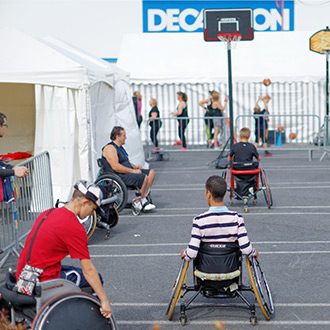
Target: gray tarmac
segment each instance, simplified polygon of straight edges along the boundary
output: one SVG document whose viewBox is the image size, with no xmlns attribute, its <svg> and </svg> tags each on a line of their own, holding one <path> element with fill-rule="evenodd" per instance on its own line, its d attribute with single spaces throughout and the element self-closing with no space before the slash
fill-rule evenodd
<svg viewBox="0 0 330 330">
<path fill-rule="evenodd" d="M 230 208 L 239 212 L 244 216 L 249 238 L 260 253 L 260 263 L 269 283 L 275 303 L 276 313 L 272 321 L 266 321 L 259 307 L 257 309 L 258 324 L 252 329 L 328 329 L 330 325 L 330 302 L 329 287 L 330 241 L 329 237 L 330 207 L 329 197 L 330 187 L 330 162 L 329 157 L 320 162 L 321 152 L 314 152 L 312 162 L 308 161 L 308 151 L 274 151 L 272 157 L 262 157 L 261 166 L 266 172 L 273 196 L 274 206 L 269 210 L 260 191 L 257 205 L 249 204 L 249 212 L 244 215 L 243 202 L 235 201 Z M 133 330 L 152 329 L 153 324 L 160 323 L 162 329 L 182 329 L 179 319 L 179 305 L 175 310 L 172 321 L 168 321 L 165 314 L 170 297 L 174 281 L 180 265 L 179 253 L 189 242 L 192 218 L 207 209 L 204 194 L 204 183 L 209 176 L 223 172 L 207 165 L 217 157 L 218 153 L 209 151 L 201 152 L 193 152 L 171 153 L 168 161 L 151 161 L 150 166 L 156 171 L 156 177 L 152 191 L 152 198 L 158 209 L 134 217 L 129 209 L 124 209 L 121 213 L 118 225 L 113 229 L 109 241 L 104 240 L 105 231 L 97 229 L 90 241 L 90 251 L 93 262 L 105 279 L 105 289 L 109 296 L 115 317 L 121 330 Z M 214 329 L 215 320 L 224 321 L 227 330 L 240 329 L 251 329 L 248 310 L 241 309 L 204 307 L 204 308 L 187 311 L 188 322 L 184 329 Z M 201 297 L 196 301 L 200 305 L 206 305 L 214 301 Z M 188 272 L 188 284 L 192 284 L 191 266 Z M 16 257 L 11 257 L 5 267 L 16 262 Z M 245 268 L 244 281 L 250 284 Z M 228 196 L 224 201 L 228 206 Z"/>
</svg>

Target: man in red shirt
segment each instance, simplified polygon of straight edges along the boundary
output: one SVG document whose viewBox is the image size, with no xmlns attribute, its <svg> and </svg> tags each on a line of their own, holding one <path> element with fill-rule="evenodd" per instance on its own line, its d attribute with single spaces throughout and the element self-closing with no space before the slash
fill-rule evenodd
<svg viewBox="0 0 330 330">
<path fill-rule="evenodd" d="M 79 287 L 83 287 L 90 286 L 98 296 L 101 302 L 100 312 L 105 318 L 111 318 L 111 306 L 102 285 L 102 279 L 90 259 L 86 232 L 84 228 L 77 218 L 83 219 L 92 214 L 94 210 L 100 207 L 103 196 L 100 187 L 92 183 L 80 179 L 74 186 L 74 190 L 72 198 L 64 207 L 53 209 L 47 216 L 40 226 L 33 241 L 30 256 L 29 265 L 44 270 L 39 278 L 40 282 L 52 279 L 63 278 L 76 282 Z M 26 244 L 20 255 L 18 262 L 16 275 L 17 279 L 27 262 L 27 258 L 32 238 L 40 222 L 49 211 L 49 209 L 41 214 L 36 220 L 26 240 Z M 69 255 L 73 259 L 80 259 L 81 268 L 61 266 L 61 260 Z"/>
</svg>

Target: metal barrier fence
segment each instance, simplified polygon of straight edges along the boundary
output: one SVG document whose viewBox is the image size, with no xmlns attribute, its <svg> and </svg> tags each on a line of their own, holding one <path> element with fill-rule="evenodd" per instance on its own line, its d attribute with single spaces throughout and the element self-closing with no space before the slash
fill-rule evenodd
<svg viewBox="0 0 330 330">
<path fill-rule="evenodd" d="M 29 174 L 24 178 L 11 177 L 13 189 L 14 200 L 8 203 L 2 201 L 0 204 L 1 210 L 0 227 L 1 225 L 0 244 L 0 253 L 6 253 L 0 262 L 0 269 L 12 253 L 19 255 L 18 250 L 19 247 L 28 234 L 36 218 L 45 210 L 53 206 L 53 198 L 51 172 L 50 160 L 48 152 L 44 152 L 16 165 L 18 166 L 26 166 L 29 170 Z"/>
<path fill-rule="evenodd" d="M 329 159 L 330 157 L 330 117 L 329 115 L 324 117 L 324 124 L 323 124 L 319 133 L 316 138 L 319 142 L 320 144 L 324 146 L 324 151 L 320 159 L 321 162 L 327 155 Z"/>
<path fill-rule="evenodd" d="M 313 151 L 320 150 L 323 145 L 321 139 L 318 138 L 322 132 L 321 120 L 319 116 L 312 114 L 290 115 L 286 114 L 270 115 L 267 114 L 268 131 L 264 130 L 256 132 L 256 122 L 265 119 L 266 123 L 266 115 L 241 115 L 237 116 L 234 122 L 234 131 L 237 137 L 239 134 L 239 130 L 243 127 L 248 127 L 251 131 L 251 142 L 259 140 L 261 133 L 264 141 L 266 141 L 266 134 L 269 145 L 267 149 L 274 150 L 308 150 L 310 161 L 312 158 Z M 188 150 L 193 151 L 205 150 L 208 138 L 207 134 L 206 125 L 215 119 L 214 117 L 189 117 L 189 123 L 187 127 L 185 135 L 187 142 Z M 162 122 L 157 135 L 159 145 L 161 145 L 164 151 L 176 151 L 180 148 L 173 148 L 173 144 L 179 139 L 178 122 L 178 118 L 169 117 L 153 119 L 156 122 Z M 230 135 L 229 122 L 228 117 L 216 117 L 220 122 L 221 131 L 218 139 L 221 146 L 224 146 Z M 151 151 L 154 147 L 153 141 L 155 140 L 155 129 L 151 130 L 152 126 L 147 125 L 145 130 L 141 132 L 142 137 L 146 144 L 148 156 L 150 156 Z M 328 127 L 330 118 L 326 116 L 324 127 Z M 257 137 L 254 136 L 257 132 Z M 182 118 L 183 120 L 188 118 Z"/>
<path fill-rule="evenodd" d="M 188 117 L 190 118 L 182 117 L 179 118 L 175 117 L 169 117 L 165 118 L 156 118 L 150 122 L 149 121 L 144 132 L 142 130 L 142 139 L 146 142 L 147 150 L 151 150 L 154 146 L 153 141 L 155 141 L 156 132 L 158 133 L 157 136 L 158 143 L 167 150 L 173 151 L 177 151 L 179 148 L 167 148 L 174 145 L 177 140 L 180 140 L 179 135 L 179 120 L 184 121 L 189 121 L 185 132 L 185 136 L 189 150 L 194 151 L 200 150 L 201 148 L 205 149 L 208 143 L 209 137 L 206 128 L 213 124 L 216 119 L 215 125 L 220 127 L 220 133 L 218 139 L 220 145 L 224 145 L 229 138 L 230 134 L 229 121 L 226 117 Z M 162 126 L 158 129 L 152 129 L 152 126 L 157 127 Z"/>
</svg>

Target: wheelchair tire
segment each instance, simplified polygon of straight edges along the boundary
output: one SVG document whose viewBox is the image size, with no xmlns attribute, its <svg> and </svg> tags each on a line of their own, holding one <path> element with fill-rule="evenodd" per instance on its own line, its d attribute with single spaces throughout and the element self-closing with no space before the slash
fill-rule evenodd
<svg viewBox="0 0 330 330">
<path fill-rule="evenodd" d="M 84 227 L 86 231 L 87 237 L 89 239 L 90 239 L 94 232 L 96 227 L 97 220 L 97 216 L 95 210 L 92 215 L 89 216 L 84 219 L 79 219 L 79 220 Z"/>
<path fill-rule="evenodd" d="M 272 196 L 269 184 L 267 181 L 265 171 L 262 169 L 260 169 L 261 174 L 260 179 L 261 177 L 262 188 L 264 195 L 265 200 L 268 205 L 269 210 L 273 204 Z"/>
<path fill-rule="evenodd" d="M 182 262 L 172 290 L 172 294 L 170 300 L 166 313 L 167 316 L 168 314 L 168 320 L 172 319 L 173 312 L 176 305 L 181 295 L 182 295 L 183 289 L 186 283 L 187 275 L 187 271 L 189 263 L 188 261 L 184 260 Z"/>
<path fill-rule="evenodd" d="M 122 212 L 120 211 L 126 206 L 128 195 L 128 191 L 126 186 L 122 179 L 117 175 L 112 173 L 103 173 L 105 174 L 100 175 L 95 182 L 96 184 L 101 185 L 103 184 L 112 182 L 113 186 L 113 192 L 112 196 L 118 195 L 118 200 L 114 203 L 118 212 Z M 107 197 L 111 197 L 111 196 L 107 196 Z"/>
<path fill-rule="evenodd" d="M 35 317 L 32 325 L 31 330 L 54 330 L 65 329 L 72 330 L 70 329 L 91 330 L 89 329 L 98 330 L 117 330 L 118 328 L 113 317 L 109 319 L 104 318 L 99 311 L 100 301 L 93 296 L 83 292 L 69 292 L 67 293 L 63 293 L 52 298 L 43 305 Z"/>
<path fill-rule="evenodd" d="M 248 259 L 250 258 L 246 257 L 248 271 L 253 289 L 254 292 L 260 307 L 266 319 L 270 320 L 274 313 L 275 309 L 271 293 L 267 282 L 264 274 L 261 269 L 259 262 L 254 258 Z"/>
<path fill-rule="evenodd" d="M 228 179 L 229 169 L 228 168 L 224 170 L 223 169 L 222 175 L 222 177 L 226 182 L 228 186 Z"/>
</svg>

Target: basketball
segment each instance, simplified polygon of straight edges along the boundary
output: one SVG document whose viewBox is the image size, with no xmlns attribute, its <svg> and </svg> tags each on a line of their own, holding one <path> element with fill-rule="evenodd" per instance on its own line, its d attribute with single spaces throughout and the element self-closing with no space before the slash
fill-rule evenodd
<svg viewBox="0 0 330 330">
<path fill-rule="evenodd" d="M 277 130 L 280 131 L 284 131 L 284 126 L 278 126 Z"/>
<path fill-rule="evenodd" d="M 263 83 L 265 86 L 269 86 L 271 84 L 271 80 L 267 78 L 268 79 L 264 79 L 263 82 Z"/>
<path fill-rule="evenodd" d="M 289 138 L 292 140 L 294 140 L 296 138 L 296 134 L 292 132 L 289 134 Z"/>
</svg>

